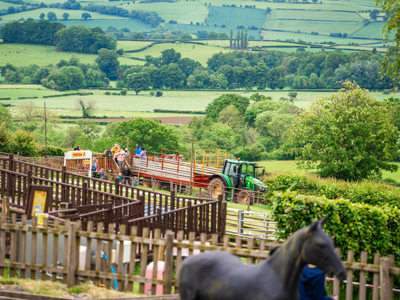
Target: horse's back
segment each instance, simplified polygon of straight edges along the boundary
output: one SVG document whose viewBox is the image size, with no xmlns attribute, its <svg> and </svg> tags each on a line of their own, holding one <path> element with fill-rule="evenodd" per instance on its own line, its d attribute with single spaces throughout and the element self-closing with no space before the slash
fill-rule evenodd
<svg viewBox="0 0 400 300">
<path fill-rule="evenodd" d="M 182 300 L 186 300 L 217 299 L 222 300 L 229 299 L 252 300 L 287 299 L 285 298 L 280 298 L 273 287 L 280 285 L 280 281 L 276 277 L 272 270 L 268 269 L 262 269 L 261 265 L 249 265 L 245 264 L 238 258 L 232 255 L 222 252 L 215 251 L 202 254 L 185 259 L 182 265 L 180 276 L 180 282 L 179 287 Z"/>
</svg>

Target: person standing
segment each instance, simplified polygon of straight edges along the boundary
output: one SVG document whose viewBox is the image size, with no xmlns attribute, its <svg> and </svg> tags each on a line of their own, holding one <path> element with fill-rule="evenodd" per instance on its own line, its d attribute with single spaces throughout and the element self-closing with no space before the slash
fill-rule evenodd
<svg viewBox="0 0 400 300">
<path fill-rule="evenodd" d="M 142 159 L 147 159 L 147 150 L 146 152 L 145 148 L 142 148 L 141 152 L 139 157 Z"/>
<path fill-rule="evenodd" d="M 302 273 L 299 285 L 299 290 L 300 300 L 338 300 L 338 296 L 328 297 L 325 290 L 325 273 L 314 265 L 306 265 L 303 269 L 303 273 Z"/>
<path fill-rule="evenodd" d="M 97 173 L 99 172 L 99 164 L 96 158 L 93 158 L 91 169 L 92 173 L 92 177 L 97 177 Z"/>
<path fill-rule="evenodd" d="M 138 145 L 140 144 L 136 144 L 135 155 L 135 157 L 140 157 L 141 152 L 142 150 L 141 146 Z"/>
<path fill-rule="evenodd" d="M 131 185 L 131 176 L 132 174 L 130 168 L 126 165 L 125 165 L 122 172 L 123 178 L 124 185 L 125 184 Z"/>
<path fill-rule="evenodd" d="M 120 172 L 122 172 L 124 164 L 125 158 L 125 153 L 124 151 L 120 151 L 120 152 L 116 154 L 116 158 L 117 164 L 119 168 Z"/>
</svg>

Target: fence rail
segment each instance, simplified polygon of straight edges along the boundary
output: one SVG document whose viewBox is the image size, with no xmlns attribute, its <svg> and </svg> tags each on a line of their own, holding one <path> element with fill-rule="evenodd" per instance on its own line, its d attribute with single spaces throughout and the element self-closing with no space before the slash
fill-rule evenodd
<svg viewBox="0 0 400 300">
<path fill-rule="evenodd" d="M 9 199 L 11 207 L 26 211 L 30 187 L 34 185 L 50 186 L 53 190 L 51 205 L 49 211 L 54 217 L 62 219 L 81 220 L 83 228 L 87 228 L 88 221 L 101 222 L 107 227 L 110 223 L 118 222 L 114 230 L 119 230 L 119 225 L 132 226 L 136 225 L 140 228 L 145 227 L 162 229 L 163 235 L 168 230 L 184 230 L 187 237 L 190 231 L 196 232 L 198 237 L 203 231 L 208 234 L 217 233 L 221 236 L 225 231 L 225 223 L 226 205 L 221 198 L 217 200 L 213 199 L 179 196 L 173 191 L 169 193 L 162 193 L 121 184 L 117 181 L 107 181 L 66 171 L 65 166 L 60 170 L 16 159 L 11 155 L 7 157 L 0 157 L 0 197 Z"/>
<path fill-rule="evenodd" d="M 179 288 L 179 272 L 184 258 L 199 252 L 220 250 L 228 252 L 240 257 L 247 263 L 251 264 L 265 261 L 269 256 L 269 245 L 262 243 L 256 244 L 254 238 L 247 238 L 246 249 L 238 236 L 233 244 L 228 235 L 221 238 L 215 234 L 209 240 L 206 233 L 201 234 L 200 242 L 194 242 L 195 232 L 190 233 L 188 241 L 184 241 L 184 231 L 179 231 L 176 235 L 171 232 L 162 237 L 160 228 L 153 231 L 143 227 L 143 236 L 137 236 L 137 227 L 132 227 L 129 235 L 109 233 L 104 232 L 102 225 L 98 223 L 94 231 L 94 223 L 89 221 L 87 230 L 82 229 L 80 223 L 66 221 L 65 225 L 56 221 L 50 226 L 47 219 L 43 227 L 37 226 L 35 217 L 29 224 L 24 215 L 19 222 L 14 214 L 9 221 L 2 215 L 0 222 L 0 276 L 8 269 L 11 276 L 46 280 L 60 280 L 71 286 L 89 280 L 122 291 L 133 291 L 134 288 L 142 293 L 149 290 L 155 295 L 157 285 L 161 285 L 164 294 L 177 293 Z M 355 261 L 353 252 L 349 251 L 344 264 L 347 269 L 347 282 L 339 282 L 338 278 L 329 284 L 334 294 L 339 295 L 341 289 L 345 294 L 341 299 L 351 300 L 357 294 L 358 299 L 388 300 L 393 298 L 393 290 L 394 276 L 400 276 L 400 268 L 394 267 L 394 257 L 381 257 L 376 253 L 372 261 L 368 261 L 368 253 L 362 252 L 360 262 Z M 146 268 L 151 261 L 154 267 L 151 273 L 146 275 Z M 162 278 L 157 277 L 157 268 L 165 267 Z M 353 288 L 352 281 L 361 282 L 357 292 Z M 125 225 L 120 225 L 122 233 Z M 368 289 L 367 284 L 373 285 Z"/>
</svg>

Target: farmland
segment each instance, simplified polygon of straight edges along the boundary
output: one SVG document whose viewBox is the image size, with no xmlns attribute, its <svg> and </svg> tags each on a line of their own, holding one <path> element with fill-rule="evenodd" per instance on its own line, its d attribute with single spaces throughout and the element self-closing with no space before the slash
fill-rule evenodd
<svg viewBox="0 0 400 300">
<path fill-rule="evenodd" d="M 67 60 L 74 56 L 78 58 L 81 63 L 94 63 L 98 55 L 88 54 L 64 52 L 59 52 L 55 50 L 55 47 L 49 46 L 23 44 L 8 44 L 0 43 L 0 59 L 4 64 L 8 63 L 20 66 L 27 66 L 34 63 L 39 66 L 45 66 L 58 63 L 62 58 Z M 142 64 L 142 62 L 134 61 L 128 58 L 120 57 L 119 59 L 120 63 L 129 65 L 136 64 Z"/>
<path fill-rule="evenodd" d="M 88 100 L 94 100 L 98 109 L 96 115 L 100 116 L 104 115 L 116 117 L 122 116 L 129 117 L 134 116 L 133 113 L 140 112 L 151 113 L 155 109 L 181 110 L 204 111 L 208 103 L 219 96 L 230 91 L 164 91 L 162 97 L 155 97 L 150 95 L 149 92 L 143 92 L 138 95 L 130 93 L 126 96 L 114 95 L 105 95 L 105 91 L 101 90 L 90 90 L 94 94 L 87 96 L 66 96 L 44 99 L 43 96 L 64 94 L 56 91 L 33 85 L 29 87 L 20 86 L 14 87 L 6 86 L 0 89 L 0 98 L 7 97 L 11 97 L 11 100 L 1 100 L 0 104 L 11 104 L 15 108 L 29 101 L 33 101 L 39 105 L 40 107 L 45 99 L 47 107 L 59 115 L 74 114 L 79 114 L 75 111 L 76 105 L 76 100 L 80 98 Z M 294 103 L 298 106 L 303 108 L 308 107 L 313 100 L 331 95 L 333 92 L 328 92 L 298 91 L 296 99 Z M 282 97 L 287 97 L 288 91 L 257 91 L 260 94 L 271 97 L 274 100 L 278 100 Z M 247 97 L 255 92 L 249 91 L 236 91 L 234 92 Z M 373 91 L 372 95 L 377 98 L 382 99 L 388 96 Z M 38 97 L 38 99 L 17 99 L 20 97 Z"/>
<path fill-rule="evenodd" d="M 181 53 L 182 57 L 188 57 L 195 60 L 199 61 L 202 65 L 206 66 L 208 58 L 210 58 L 213 54 L 221 52 L 225 53 L 233 50 L 225 49 L 218 47 L 203 45 L 194 44 L 174 43 L 164 43 L 160 44 L 156 44 L 144 50 L 139 52 L 129 53 L 125 53 L 125 57 L 131 57 L 143 59 L 148 55 L 155 57 L 160 56 L 162 51 L 167 49 L 174 48 L 176 52 Z"/>
</svg>

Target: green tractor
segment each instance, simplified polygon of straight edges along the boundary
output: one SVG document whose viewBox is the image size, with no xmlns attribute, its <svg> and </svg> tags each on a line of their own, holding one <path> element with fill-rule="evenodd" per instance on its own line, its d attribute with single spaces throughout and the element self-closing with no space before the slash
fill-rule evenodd
<svg viewBox="0 0 400 300">
<path fill-rule="evenodd" d="M 226 199 L 239 203 L 252 205 L 256 194 L 262 195 L 268 191 L 268 187 L 263 182 L 257 178 L 257 169 L 259 168 L 256 163 L 238 160 L 234 160 L 226 159 L 221 173 L 217 173 L 209 177 L 210 181 L 208 187 L 209 195 L 213 198 L 217 198 L 220 194 L 225 194 Z M 263 168 L 263 174 L 266 172 Z"/>
</svg>

